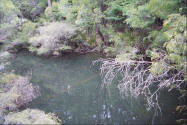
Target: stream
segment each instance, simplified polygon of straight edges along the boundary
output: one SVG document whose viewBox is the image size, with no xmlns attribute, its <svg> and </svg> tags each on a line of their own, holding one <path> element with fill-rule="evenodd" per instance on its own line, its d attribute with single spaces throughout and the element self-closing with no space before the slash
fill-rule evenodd
<svg viewBox="0 0 187 125">
<path fill-rule="evenodd" d="M 32 77 L 31 81 L 34 85 L 38 85 L 40 88 L 41 96 L 34 100 L 29 104 L 29 108 L 38 109 L 45 111 L 46 113 L 50 112 L 54 113 L 61 119 L 63 124 L 115 124 L 113 125 L 123 124 L 171 124 L 175 123 L 176 117 L 174 113 L 176 107 L 178 103 L 177 96 L 166 91 L 160 93 L 159 101 L 162 108 L 162 117 L 160 114 L 157 118 L 154 114 L 154 111 L 147 112 L 145 107 L 145 103 L 143 98 L 138 98 L 128 97 L 122 99 L 116 84 L 114 84 L 106 88 L 102 88 L 101 85 L 102 83 L 99 71 L 99 66 L 95 65 L 91 65 L 93 61 L 98 59 L 102 56 L 96 53 L 84 54 L 71 54 L 56 58 L 54 57 L 42 57 L 36 56 L 27 52 L 20 52 L 11 60 L 11 64 L 9 69 L 14 70 L 15 74 L 25 75 L 32 72 Z"/>
</svg>

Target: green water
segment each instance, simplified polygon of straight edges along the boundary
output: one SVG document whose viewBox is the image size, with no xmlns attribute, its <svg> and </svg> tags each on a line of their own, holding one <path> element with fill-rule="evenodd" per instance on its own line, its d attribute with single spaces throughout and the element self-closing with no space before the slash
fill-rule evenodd
<svg viewBox="0 0 187 125">
<path fill-rule="evenodd" d="M 161 94 L 160 103 L 163 108 L 162 113 L 163 111 L 162 117 L 154 117 L 153 121 L 154 112 L 147 112 L 145 109 L 145 104 L 142 98 L 135 99 L 131 97 L 123 99 L 120 97 L 119 92 L 115 84 L 106 89 L 107 88 L 101 88 L 101 79 L 99 74 L 99 70 L 98 66 L 93 66 L 91 62 L 99 58 L 100 58 L 99 54 L 88 54 L 84 55 L 78 54 L 72 54 L 57 58 L 40 57 L 32 55 L 27 52 L 22 52 L 15 55 L 15 58 L 11 60 L 12 65 L 8 68 L 14 71 L 19 74 L 24 75 L 32 72 L 32 78 L 31 80 L 34 85 L 39 85 L 41 94 L 41 96 L 34 100 L 29 106 L 29 108 L 40 109 L 46 112 L 53 112 L 61 119 L 64 124 L 102 124 L 106 123 L 115 124 L 134 124 L 141 124 L 162 123 L 175 123 L 175 115 L 171 112 L 174 112 L 177 100 L 172 98 L 176 95 L 171 95 L 166 92 Z"/>
</svg>

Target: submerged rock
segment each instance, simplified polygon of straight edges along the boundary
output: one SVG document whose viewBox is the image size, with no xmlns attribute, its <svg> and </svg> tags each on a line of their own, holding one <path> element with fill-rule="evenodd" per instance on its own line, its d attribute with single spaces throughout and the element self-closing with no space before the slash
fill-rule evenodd
<svg viewBox="0 0 187 125">
<path fill-rule="evenodd" d="M 10 113 L 5 117 L 5 121 L 4 124 L 61 124 L 61 122 L 54 114 L 50 113 L 46 114 L 45 112 L 35 109 L 27 109 L 25 110 L 20 112 L 14 113 Z"/>
</svg>

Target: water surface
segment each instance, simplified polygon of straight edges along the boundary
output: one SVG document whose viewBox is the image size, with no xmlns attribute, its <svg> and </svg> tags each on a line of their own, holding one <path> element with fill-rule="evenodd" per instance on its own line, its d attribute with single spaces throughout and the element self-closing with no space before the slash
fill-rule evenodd
<svg viewBox="0 0 187 125">
<path fill-rule="evenodd" d="M 57 58 L 40 57 L 30 54 L 27 52 L 22 52 L 15 55 L 15 58 L 11 62 L 13 63 L 10 67 L 11 70 L 15 70 L 16 73 L 23 75 L 27 74 L 28 72 L 32 73 L 32 78 L 31 80 L 34 85 L 39 85 L 41 94 L 41 96 L 34 100 L 29 107 L 31 108 L 44 110 L 46 112 L 53 112 L 61 119 L 64 124 L 101 124 L 105 123 L 116 124 L 139 124 L 164 123 L 175 123 L 175 116 L 173 113 L 177 104 L 177 100 L 172 98 L 177 95 L 171 95 L 166 92 L 161 93 L 160 103 L 163 108 L 162 113 L 163 111 L 162 117 L 155 117 L 153 122 L 154 111 L 147 112 L 145 108 L 145 104 L 142 98 L 135 99 L 131 97 L 123 99 L 120 97 L 119 92 L 115 84 L 106 89 L 107 88 L 101 88 L 101 79 L 99 74 L 99 70 L 98 66 L 93 66 L 91 62 L 101 57 L 95 53 L 91 54 L 87 54 L 83 55 L 79 54 L 72 54 Z"/>
</svg>

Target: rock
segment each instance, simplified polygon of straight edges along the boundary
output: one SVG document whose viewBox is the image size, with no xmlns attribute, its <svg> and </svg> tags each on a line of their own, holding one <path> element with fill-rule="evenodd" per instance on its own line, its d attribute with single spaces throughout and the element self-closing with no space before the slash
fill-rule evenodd
<svg viewBox="0 0 187 125">
<path fill-rule="evenodd" d="M 41 15 L 39 14 L 42 14 L 44 12 L 45 8 L 36 8 L 32 10 L 30 15 L 32 19 L 36 18 L 37 17 Z"/>
<path fill-rule="evenodd" d="M 13 41 L 15 42 L 12 42 L 8 45 L 7 50 L 8 51 L 12 53 L 18 52 L 20 50 L 24 48 L 26 48 L 27 44 L 27 43 L 22 42 L 18 41 Z"/>
<path fill-rule="evenodd" d="M 56 124 L 60 125 L 61 123 L 61 122 L 54 114 L 50 113 L 46 114 L 46 113 L 40 110 L 34 109 L 27 109 L 20 112 L 14 113 L 9 113 L 5 118 L 5 120 L 4 124 Z"/>
<path fill-rule="evenodd" d="M 21 0 L 23 1 L 17 0 L 13 0 L 15 1 L 14 4 L 18 5 L 20 10 L 21 10 L 22 15 L 26 18 L 33 20 L 37 18 L 36 17 L 40 16 L 44 11 L 47 5 L 47 1 L 43 0 Z"/>
<path fill-rule="evenodd" d="M 37 97 L 39 96 L 38 86 L 32 86 L 32 84 L 30 82 L 28 77 L 24 77 L 16 75 L 12 73 L 5 73 L 7 74 L 3 74 L 1 80 L 0 78 L 0 83 L 4 85 L 2 86 L 0 86 L 2 91 L 0 95 L 0 101 L 1 103 L 0 108 L 1 110 L 5 109 L 14 110 L 26 104 L 27 104 Z"/>
</svg>

